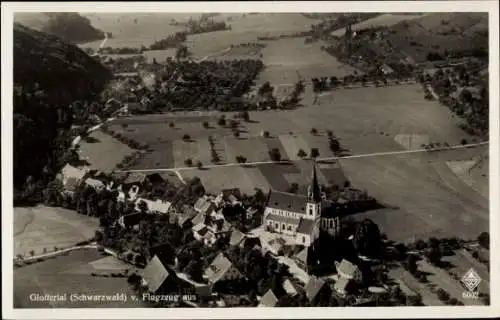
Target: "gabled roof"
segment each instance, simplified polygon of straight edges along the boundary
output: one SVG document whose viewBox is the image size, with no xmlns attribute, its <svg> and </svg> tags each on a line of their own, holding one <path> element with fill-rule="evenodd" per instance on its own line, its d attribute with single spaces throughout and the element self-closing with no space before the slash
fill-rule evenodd
<svg viewBox="0 0 500 320">
<path fill-rule="evenodd" d="M 178 213 L 177 218 L 178 216 L 178 223 L 180 226 L 184 225 L 187 221 L 191 220 L 195 219 L 194 218 L 197 214 L 192 207 L 188 206 L 183 206 L 182 211 L 183 212 Z"/>
<path fill-rule="evenodd" d="M 145 202 L 148 208 L 148 211 L 152 212 L 156 212 L 166 214 L 169 210 L 171 206 L 171 202 L 165 201 L 159 199 L 155 201 L 143 198 L 138 198 L 135 202 L 135 209 L 139 211 L 139 205 L 141 201 Z"/>
<path fill-rule="evenodd" d="M 282 287 L 283 285 L 283 288 L 287 294 L 293 297 L 294 296 L 298 294 L 297 288 L 289 278 L 286 278 L 283 282 Z"/>
<path fill-rule="evenodd" d="M 239 245 L 245 237 L 245 236 L 242 232 L 235 228 L 233 230 L 231 234 L 230 241 L 230 245 Z"/>
<path fill-rule="evenodd" d="M 146 267 L 143 272 L 143 279 L 147 282 L 149 289 L 154 294 L 161 286 L 168 277 L 169 273 L 167 269 L 156 255 L 155 255 L 151 260 Z"/>
<path fill-rule="evenodd" d="M 313 301 L 316 297 L 317 295 L 326 283 L 325 281 L 319 278 L 312 276 L 307 284 L 305 288 L 307 299 L 308 297 L 309 301 Z"/>
<path fill-rule="evenodd" d="M 313 231 L 315 224 L 315 223 L 313 220 L 301 218 L 297 229 L 297 233 L 311 235 Z"/>
<path fill-rule="evenodd" d="M 96 179 L 90 178 L 89 178 L 85 180 L 85 184 L 94 188 L 95 189 L 100 189 L 105 187 L 105 184 L 101 181 Z"/>
<path fill-rule="evenodd" d="M 334 289 L 339 292 L 343 292 L 347 289 L 346 288 L 351 280 L 343 277 L 339 277 L 339 279 L 335 281 L 334 288 Z"/>
<path fill-rule="evenodd" d="M 214 260 L 205 271 L 206 276 L 210 282 L 215 283 L 220 280 L 233 265 L 231 261 L 225 257 L 225 255 L 221 252 Z"/>
<path fill-rule="evenodd" d="M 359 270 L 358 266 L 357 266 L 351 262 L 345 259 L 343 259 L 340 264 L 337 264 L 336 269 L 337 267 L 337 271 L 342 277 L 353 278 L 356 271 L 357 270 Z"/>
<path fill-rule="evenodd" d="M 200 197 L 196 202 L 194 206 L 194 208 L 196 211 L 208 214 L 215 210 L 216 208 L 215 204 L 213 204 L 210 200 L 210 199 L 204 197 Z"/>
<path fill-rule="evenodd" d="M 196 224 L 204 223 L 205 221 L 206 216 L 205 215 L 203 212 L 199 212 L 193 217 L 192 221 L 193 225 L 198 225 Z"/>
<path fill-rule="evenodd" d="M 69 164 L 67 164 L 61 169 L 61 173 L 63 177 L 63 180 L 66 180 L 70 178 L 74 178 L 78 180 L 80 180 L 85 176 L 86 172 L 87 171 L 73 166 Z"/>
<path fill-rule="evenodd" d="M 124 181 L 124 184 L 131 184 L 138 183 L 140 184 L 144 182 L 146 178 L 146 175 L 137 172 L 133 172 L 128 174 Z"/>
<path fill-rule="evenodd" d="M 295 257 L 298 260 L 306 266 L 308 265 L 308 257 L 309 249 L 310 248 L 306 247 L 305 248 L 296 254 Z"/>
<path fill-rule="evenodd" d="M 259 303 L 258 307 L 274 307 L 276 306 L 278 302 L 278 298 L 277 297 L 271 289 L 269 289 L 264 295 L 261 299 L 260 304 Z"/>
<path fill-rule="evenodd" d="M 305 214 L 305 208 L 307 197 L 301 195 L 272 190 L 269 195 L 267 203 L 267 207 L 276 209 L 285 210 L 298 213 Z"/>
<path fill-rule="evenodd" d="M 281 223 L 292 224 L 298 226 L 301 220 L 290 217 L 273 214 L 269 214 L 266 216 L 266 220 L 271 220 L 275 222 Z"/>
</svg>

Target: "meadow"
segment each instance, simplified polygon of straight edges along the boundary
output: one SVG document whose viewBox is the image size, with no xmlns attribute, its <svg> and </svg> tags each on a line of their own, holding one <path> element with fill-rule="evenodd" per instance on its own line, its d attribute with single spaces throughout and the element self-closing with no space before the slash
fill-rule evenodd
<svg viewBox="0 0 500 320">
<path fill-rule="evenodd" d="M 42 254 L 44 249 L 50 252 L 55 247 L 61 248 L 66 247 L 73 246 L 77 243 L 94 237 L 96 231 L 99 226 L 99 222 L 97 218 L 81 215 L 71 210 L 60 208 L 45 207 L 40 205 L 36 207 L 14 207 L 14 255 L 21 254 L 29 257 L 29 253 L 33 250 L 35 254 Z"/>
<path fill-rule="evenodd" d="M 97 277 L 90 275 L 95 272 L 113 272 L 118 273 L 126 268 L 125 264 L 121 267 L 120 262 L 110 260 L 115 258 L 105 257 L 95 249 L 71 251 L 71 253 L 14 269 L 14 308 L 103 308 L 144 307 L 140 300 L 133 302 L 130 297 L 135 294 L 125 278 L 115 277 Z M 129 296 L 127 302 L 100 301 L 74 302 L 69 301 L 69 294 L 108 295 L 113 295 L 117 293 L 123 293 Z M 48 301 L 30 301 L 29 296 L 35 292 L 43 296 L 44 293 L 57 294 L 67 294 L 67 301 L 52 302 Z"/>
</svg>

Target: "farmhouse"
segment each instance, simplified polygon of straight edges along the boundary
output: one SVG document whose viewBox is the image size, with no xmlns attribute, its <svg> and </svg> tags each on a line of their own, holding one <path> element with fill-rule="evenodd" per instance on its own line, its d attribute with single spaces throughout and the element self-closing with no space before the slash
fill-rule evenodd
<svg viewBox="0 0 500 320">
<path fill-rule="evenodd" d="M 315 165 L 313 163 L 312 176 L 312 181 L 309 187 L 307 196 L 293 194 L 275 191 L 270 191 L 267 204 L 264 213 L 264 224 L 268 231 L 294 236 L 297 243 L 307 246 L 311 246 L 319 236 L 320 229 L 325 230 L 334 236 L 337 236 L 340 230 L 339 216 L 323 210 L 323 205 L 325 201 L 321 196 L 320 188 L 318 183 Z"/>
<path fill-rule="evenodd" d="M 220 253 L 205 271 L 205 276 L 212 285 L 220 281 L 235 280 L 243 278 L 243 276 L 230 260 L 226 258 L 224 254 Z"/>
<path fill-rule="evenodd" d="M 195 208 L 196 212 L 201 213 L 206 215 L 211 213 L 216 210 L 216 206 L 208 197 L 204 196 L 199 198 L 194 205 L 194 210 Z"/>
<path fill-rule="evenodd" d="M 58 177 L 62 183 L 64 188 L 64 192 L 69 194 L 73 194 L 76 189 L 81 182 L 81 181 L 87 173 L 87 170 L 85 170 L 71 166 L 70 164 L 66 164 L 62 169 Z"/>
<path fill-rule="evenodd" d="M 167 214 L 170 210 L 171 204 L 170 202 L 158 199 L 155 201 L 143 198 L 138 198 L 135 202 L 135 210 L 137 211 L 141 211 L 141 202 L 144 202 L 147 207 L 147 211 L 153 213 Z"/>
<path fill-rule="evenodd" d="M 105 185 L 103 182 L 97 179 L 91 178 L 89 178 L 84 181 L 85 185 L 89 186 L 90 187 L 99 192 L 104 190 L 106 186 Z"/>
<path fill-rule="evenodd" d="M 327 296 L 331 293 L 331 289 L 330 288 L 323 279 L 319 278 L 312 276 L 314 277 L 311 277 L 305 288 L 306 296 L 311 303 L 314 304 L 319 300 L 320 300 L 322 296 Z"/>
<path fill-rule="evenodd" d="M 343 259 L 340 263 L 336 262 L 335 263 L 337 271 L 340 277 L 343 278 L 356 281 L 356 282 L 360 282 L 362 279 L 362 275 L 361 271 L 358 266 L 347 260 Z"/>
<path fill-rule="evenodd" d="M 276 307 L 278 303 L 278 299 L 276 294 L 271 290 L 273 289 L 269 289 L 262 297 L 262 298 L 258 307 Z"/>
<path fill-rule="evenodd" d="M 150 292 L 154 293 L 158 292 L 165 283 L 168 278 L 172 276 L 168 270 L 158 257 L 155 255 L 147 265 L 143 272 L 143 280 L 148 286 Z"/>
</svg>

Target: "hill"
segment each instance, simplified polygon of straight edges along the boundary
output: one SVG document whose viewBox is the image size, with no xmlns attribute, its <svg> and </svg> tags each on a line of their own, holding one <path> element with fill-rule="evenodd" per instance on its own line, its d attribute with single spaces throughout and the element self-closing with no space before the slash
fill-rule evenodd
<svg viewBox="0 0 500 320">
<path fill-rule="evenodd" d="M 111 76 L 110 72 L 98 62 L 73 45 L 67 43 L 55 36 L 28 28 L 19 24 L 14 25 L 14 136 L 14 184 L 16 188 L 22 187 L 28 176 L 32 176 L 36 181 L 50 178 L 59 165 L 58 161 L 65 153 L 69 144 L 69 130 L 73 123 L 73 117 L 70 105 L 76 100 L 93 101 Z"/>
<path fill-rule="evenodd" d="M 105 35 L 103 31 L 93 27 L 90 20 L 78 13 L 66 12 L 59 12 L 55 13 L 17 13 L 14 17 L 15 22 L 20 23 L 28 27 L 51 34 L 55 35 L 70 43 L 81 43 L 90 42 L 103 39 Z"/>
</svg>

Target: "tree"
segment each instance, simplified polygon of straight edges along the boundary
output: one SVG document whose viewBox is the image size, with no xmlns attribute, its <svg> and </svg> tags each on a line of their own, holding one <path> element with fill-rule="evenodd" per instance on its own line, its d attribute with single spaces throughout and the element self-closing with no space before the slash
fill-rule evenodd
<svg viewBox="0 0 500 320">
<path fill-rule="evenodd" d="M 450 298 L 450 296 L 448 292 L 441 288 L 439 288 L 436 293 L 438 297 L 441 301 L 448 301 Z"/>
<path fill-rule="evenodd" d="M 189 52 L 187 46 L 183 45 L 180 45 L 177 49 L 175 55 L 176 60 L 179 61 L 188 57 L 189 56 Z"/>
<path fill-rule="evenodd" d="M 317 129 L 316 128 L 312 128 L 310 131 L 311 134 L 313 135 L 317 135 L 318 133 Z"/>
<path fill-rule="evenodd" d="M 477 238 L 478 243 L 483 247 L 487 249 L 489 249 L 490 245 L 490 240 L 489 233 L 487 232 L 482 232 Z"/>
<path fill-rule="evenodd" d="M 240 136 L 240 132 L 236 130 L 236 131 L 233 132 L 233 136 L 236 138 L 239 138 Z"/>
<path fill-rule="evenodd" d="M 436 265 L 439 264 L 439 263 L 441 259 L 441 254 L 440 250 L 435 248 L 431 248 L 426 252 L 426 256 L 431 263 Z"/>
<path fill-rule="evenodd" d="M 225 115 L 221 115 L 218 120 L 217 124 L 220 126 L 225 126 L 226 124 L 226 119 Z"/>
<path fill-rule="evenodd" d="M 381 236 L 379 228 L 371 219 L 366 219 L 357 225 L 356 230 L 354 234 L 353 243 L 355 247 L 358 252 L 364 255 L 372 256 L 376 256 L 379 252 L 381 245 Z"/>
<path fill-rule="evenodd" d="M 330 138 L 329 143 L 329 147 L 332 152 L 336 153 L 340 151 L 340 144 L 337 139 Z"/>
<path fill-rule="evenodd" d="M 281 154 L 278 148 L 274 148 L 270 150 L 269 153 L 271 160 L 277 162 L 281 161 Z"/>
<path fill-rule="evenodd" d="M 411 254 L 407 257 L 406 264 L 406 266 L 409 272 L 413 274 L 415 274 L 418 268 L 417 263 L 418 258 L 415 255 Z"/>
<path fill-rule="evenodd" d="M 418 295 L 411 295 L 407 297 L 407 305 L 412 306 L 422 306 L 422 299 L 421 295 L 417 294 Z"/>
<path fill-rule="evenodd" d="M 189 158 L 185 160 L 184 163 L 186 166 L 191 167 L 193 164 L 193 162 L 191 158 Z"/>
<path fill-rule="evenodd" d="M 315 158 L 319 157 L 320 153 L 319 154 L 319 149 L 317 148 L 311 148 L 310 155 L 311 158 Z"/>
<path fill-rule="evenodd" d="M 333 131 L 329 130 L 326 131 L 327 133 L 328 138 L 333 138 Z"/>
<path fill-rule="evenodd" d="M 191 138 L 189 134 L 184 134 L 182 137 L 182 138 L 184 141 L 188 141 L 192 139 Z"/>
<path fill-rule="evenodd" d="M 306 152 L 302 149 L 299 149 L 297 155 L 298 157 L 303 158 L 307 156 Z"/>
<path fill-rule="evenodd" d="M 35 251 L 34 250 L 30 250 L 30 252 L 29 252 L 31 256 L 34 256 L 35 255 Z"/>
<path fill-rule="evenodd" d="M 247 159 L 244 156 L 240 155 L 235 157 L 237 158 L 236 159 L 237 163 L 243 164 L 246 163 Z"/>
<path fill-rule="evenodd" d="M 249 112 L 248 111 L 244 111 L 241 113 L 241 117 L 245 122 L 249 122 L 250 120 Z"/>
<path fill-rule="evenodd" d="M 270 136 L 270 135 L 269 131 L 263 131 L 261 135 L 266 138 L 269 138 Z"/>
<path fill-rule="evenodd" d="M 175 126 L 174 122 L 169 122 L 169 126 L 170 128 L 174 128 Z"/>
<path fill-rule="evenodd" d="M 203 167 L 203 163 L 201 161 L 197 161 L 197 164 L 196 165 L 198 169 L 202 169 Z"/>
<path fill-rule="evenodd" d="M 208 122 L 209 121 L 204 121 L 203 123 L 203 127 L 206 129 L 210 128 L 210 126 Z"/>
</svg>

